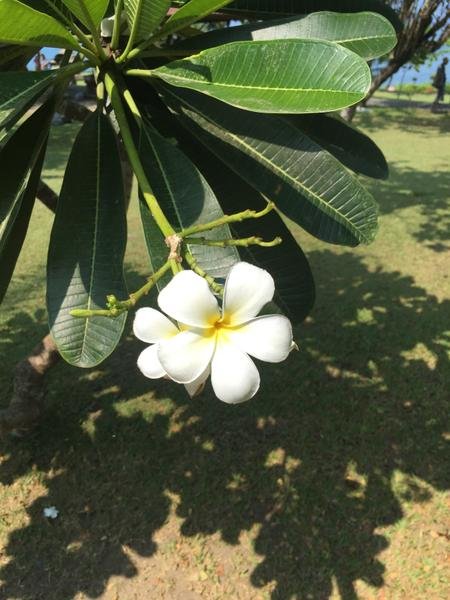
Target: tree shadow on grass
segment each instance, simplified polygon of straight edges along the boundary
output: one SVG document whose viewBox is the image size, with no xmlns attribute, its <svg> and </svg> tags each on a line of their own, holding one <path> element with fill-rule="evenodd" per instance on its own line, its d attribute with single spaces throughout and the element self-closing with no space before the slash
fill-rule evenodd
<svg viewBox="0 0 450 600">
<path fill-rule="evenodd" d="M 450 248 L 450 172 L 446 170 L 422 171 L 405 166 L 401 161 L 393 161 L 390 166 L 390 178 L 386 181 L 371 182 L 367 185 L 373 188 L 373 193 L 379 205 L 381 214 L 390 214 L 396 211 L 411 207 L 420 209 L 418 222 L 414 221 L 408 232 L 414 239 L 436 252 L 447 252 Z"/>
<path fill-rule="evenodd" d="M 257 399 L 234 408 L 220 403 L 208 391 L 200 398 L 189 402 L 180 388 L 164 380 L 151 384 L 136 373 L 135 360 L 142 345 L 128 337 L 118 351 L 98 369 L 81 373 L 61 364 L 52 376 L 46 418 L 35 436 L 19 443 L 8 442 L 0 472 L 0 480 L 8 486 L 26 473 L 39 473 L 47 494 L 39 494 L 28 509 L 30 523 L 12 532 L 5 552 L 11 561 L 0 571 L 3 598 L 59 600 L 73 598 L 79 591 L 98 598 L 114 574 L 132 578 L 141 575 L 126 551 L 127 547 L 142 556 L 152 556 L 158 549 L 152 537 L 169 517 L 173 495 L 179 499 L 176 510 L 181 522 L 181 538 L 219 534 L 230 547 L 238 546 L 241 534 L 257 528 L 254 547 L 261 560 L 248 577 L 255 591 L 271 582 L 272 599 L 304 598 L 322 600 L 330 596 L 334 580 L 344 600 L 356 599 L 355 583 L 360 579 L 377 588 L 383 585 L 385 568 L 378 555 L 389 543 L 376 529 L 399 521 L 402 516 L 401 499 L 423 502 L 431 496 L 426 483 L 441 491 L 450 487 L 448 442 L 442 437 L 448 427 L 449 335 L 450 301 L 441 302 L 416 285 L 413 279 L 394 272 L 369 272 L 360 258 L 347 252 L 339 257 L 328 251 L 317 251 L 309 257 L 319 275 L 317 307 L 311 320 L 296 330 L 301 351 L 281 365 L 262 367 L 262 389 Z M 53 523 L 41 516 L 44 506 L 55 505 L 62 513 Z M 400 491 L 393 485 L 393 475 L 400 471 L 406 480 Z M 164 560 L 175 561 L 175 553 Z"/>
<path fill-rule="evenodd" d="M 442 134 L 442 144 L 446 143 L 446 134 L 448 135 L 450 131 L 450 117 L 449 113 L 433 114 L 430 110 L 421 108 L 417 109 L 402 107 L 398 108 L 394 107 L 376 107 L 370 106 L 368 110 L 362 113 L 358 113 L 355 122 L 358 126 L 362 125 L 368 132 L 379 131 L 380 128 L 387 129 L 398 129 L 415 133 L 422 133 L 432 135 L 437 133 Z"/>
</svg>

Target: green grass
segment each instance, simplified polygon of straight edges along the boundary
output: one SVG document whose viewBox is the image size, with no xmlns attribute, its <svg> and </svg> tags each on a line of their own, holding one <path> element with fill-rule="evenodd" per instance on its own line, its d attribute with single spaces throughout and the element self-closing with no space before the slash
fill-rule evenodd
<svg viewBox="0 0 450 600">
<path fill-rule="evenodd" d="M 378 90 L 375 97 L 376 99 L 395 102 L 399 101 L 406 102 L 411 102 L 429 105 L 433 103 L 437 92 L 438 91 L 431 87 L 427 90 L 405 89 L 398 89 L 392 93 L 385 90 Z M 444 102 L 444 104 L 448 104 L 449 100 L 449 92 L 446 92 Z"/>
<path fill-rule="evenodd" d="M 0 574 L 2 598 L 26 600 L 196 598 L 294 599 L 445 599 L 450 597 L 450 496 L 449 441 L 450 322 L 449 117 L 418 110 L 373 109 L 357 115 L 357 122 L 380 144 L 391 164 L 390 182 L 367 182 L 380 204 L 380 232 L 374 244 L 352 250 L 323 245 L 294 228 L 311 262 L 317 282 L 317 304 L 309 320 L 295 330 L 300 352 L 281 365 L 263 367 L 261 392 L 252 402 L 232 408 L 219 402 L 209 392 L 190 402 L 179 387 L 166 381 L 150 382 L 139 375 L 135 360 L 142 346 L 128 334 L 119 350 L 98 369 L 83 372 L 60 363 L 50 375 L 45 417 L 39 429 L 29 439 L 4 441 L 0 463 Z M 45 208 L 36 206 L 30 234 L 0 316 L 1 404 L 9 402 L 13 366 L 45 332 L 44 268 L 51 218 Z M 45 174 L 48 183 L 58 190 L 66 151 L 77 127 L 63 126 L 53 131 Z M 132 288 L 148 270 L 135 206 L 131 207 L 127 266 Z M 51 523 L 42 518 L 43 508 L 55 504 L 61 515 Z"/>
</svg>

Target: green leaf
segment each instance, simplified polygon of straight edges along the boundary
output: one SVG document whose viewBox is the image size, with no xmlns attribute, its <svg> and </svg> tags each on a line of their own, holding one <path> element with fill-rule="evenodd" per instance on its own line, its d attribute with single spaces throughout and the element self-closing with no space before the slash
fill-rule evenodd
<svg viewBox="0 0 450 600">
<path fill-rule="evenodd" d="M 196 167 L 176 146 L 165 139 L 147 122 L 141 134 L 139 149 L 144 168 L 160 205 L 174 229 L 178 231 L 198 223 L 205 223 L 222 217 L 223 213 L 217 200 L 208 183 Z M 239 260 L 239 254 L 234 247 L 219 248 L 197 245 L 193 245 L 188 248 L 202 268 L 210 275 L 217 278 L 224 278 L 233 264 Z M 154 269 L 158 269 L 167 260 L 168 249 L 144 201 L 141 198 L 141 212 L 146 240 L 150 258 Z M 223 239 L 231 237 L 231 233 L 227 225 L 202 235 L 210 239 Z M 162 288 L 168 282 L 163 279 L 159 284 Z"/>
<path fill-rule="evenodd" d="M 347 167 L 356 172 L 378 179 L 387 179 L 389 175 L 388 165 L 382 152 L 370 138 L 354 127 L 335 117 L 324 115 L 292 115 L 287 117 L 292 124 L 334 156 Z"/>
<path fill-rule="evenodd" d="M 243 17 L 256 18 L 273 18 L 278 15 L 307 14 L 322 11 L 333 11 L 345 13 L 349 13 L 369 11 L 378 13 L 386 17 L 394 26 L 397 31 L 401 30 L 403 25 L 396 11 L 382 0 L 338 0 L 299 0 L 237 0 L 230 5 L 229 10 L 235 14 L 241 12 Z"/>
<path fill-rule="evenodd" d="M 43 71 L 39 72 L 0 72 L 0 128 L 4 127 L 18 119 L 23 113 L 47 87 L 51 85 L 56 77 L 56 71 Z"/>
<path fill-rule="evenodd" d="M 56 18 L 57 21 L 59 18 L 59 13 L 62 13 L 68 16 L 69 13 L 63 5 L 61 0 L 20 0 L 21 3 L 28 6 L 33 9 L 38 11 L 49 15 Z"/>
<path fill-rule="evenodd" d="M 15 71 L 22 70 L 31 59 L 35 53 L 34 49 L 27 46 L 21 46 L 6 44 L 0 44 L 0 66 L 2 71 Z"/>
<path fill-rule="evenodd" d="M 269 248 L 254 246 L 238 249 L 242 258 L 269 271 L 275 279 L 276 291 L 274 300 L 281 310 L 295 323 L 301 323 L 312 309 L 315 298 L 315 286 L 311 270 L 306 257 L 289 230 L 277 213 L 273 211 L 258 220 L 249 219 L 232 225 L 233 234 L 237 237 L 259 236 L 266 240 L 270 240 L 277 236 L 281 237 L 283 241 L 281 245 Z M 205 148 L 191 140 L 183 141 L 181 147 L 199 167 L 211 185 L 224 211 L 230 214 L 249 208 L 260 211 L 266 206 L 266 201 L 262 195 L 257 192 Z"/>
<path fill-rule="evenodd" d="M 124 0 L 124 6 L 134 41 L 137 42 L 148 38 L 158 26 L 165 16 L 170 5 L 170 0 Z"/>
<path fill-rule="evenodd" d="M 78 45 L 76 39 L 55 19 L 48 15 L 35 10 L 15 0 L 0 0 L 0 43 L 7 43 L 34 46 L 39 47 L 44 46 L 59 47 L 73 49 L 77 49 Z"/>
<path fill-rule="evenodd" d="M 311 40 L 287 40 L 237 42 L 204 51 L 197 55 L 170 63 L 150 72 L 173 86 L 193 89 L 240 108 L 257 112 L 300 113 L 333 111 L 353 104 L 363 99 L 370 86 L 371 77 L 370 70 L 364 60 L 345 48 L 333 43 Z"/>
<path fill-rule="evenodd" d="M 231 0 L 190 0 L 170 17 L 161 30 L 161 37 L 167 36 L 196 22 L 203 18 L 205 16 L 225 6 L 231 2 Z"/>
<path fill-rule="evenodd" d="M 199 50 L 237 41 L 255 41 L 285 39 L 316 39 L 334 42 L 346 47 L 367 60 L 386 54 L 395 46 L 397 40 L 395 31 L 389 21 L 379 14 L 371 13 L 344 14 L 328 12 L 312 14 L 302 18 L 297 17 L 272 21 L 251 23 L 240 26 L 214 30 L 203 35 L 191 37 L 177 45 L 176 48 Z"/>
<path fill-rule="evenodd" d="M 62 0 L 63 2 L 76 17 L 85 25 L 89 28 L 91 21 L 94 25 L 98 26 L 104 16 L 110 0 Z"/>
<path fill-rule="evenodd" d="M 247 113 L 185 90 L 163 86 L 163 98 L 186 126 L 193 133 L 213 152 L 251 185 L 275 203 L 281 211 L 313 235 L 324 241 L 351 246 L 373 241 L 377 228 L 377 206 L 372 197 L 352 174 L 348 172 L 335 158 L 302 133 L 287 120 L 273 115 L 253 114 L 250 119 Z"/>
<path fill-rule="evenodd" d="M 54 107 L 53 101 L 46 103 L 41 107 L 21 126 L 14 133 L 0 151 L 0 302 L 3 300 L 16 264 L 27 231 L 41 172 L 49 126 Z"/>
<path fill-rule="evenodd" d="M 126 313 L 114 319 L 102 317 L 78 318 L 69 315 L 72 309 L 85 309 L 89 310 L 105 308 L 107 294 L 114 294 L 119 300 L 128 297 L 123 275 L 123 261 L 126 244 L 126 229 L 125 206 L 121 166 L 116 137 L 108 118 L 96 111 L 84 123 L 76 139 L 67 166 L 51 236 L 47 269 L 47 307 L 52 335 L 63 358 L 71 364 L 86 368 L 95 366 L 109 356 L 119 342 L 126 319 Z"/>
</svg>

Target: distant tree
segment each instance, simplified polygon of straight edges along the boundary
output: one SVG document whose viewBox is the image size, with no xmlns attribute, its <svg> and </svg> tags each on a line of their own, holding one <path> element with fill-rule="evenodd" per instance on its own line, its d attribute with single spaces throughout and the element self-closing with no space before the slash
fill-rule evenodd
<svg viewBox="0 0 450 600">
<path fill-rule="evenodd" d="M 390 4 L 396 10 L 403 25 L 402 30 L 398 32 L 398 42 L 381 71 L 374 78 L 367 99 L 371 97 L 378 88 L 402 67 L 409 62 L 420 64 L 431 54 L 441 48 L 450 39 L 450 0 L 391 0 Z"/>
<path fill-rule="evenodd" d="M 388 80 L 407 63 L 422 64 L 430 55 L 438 50 L 450 40 L 450 0 L 392 0 L 388 3 L 396 12 L 399 18 L 397 29 L 398 43 L 389 55 L 380 71 L 373 79 L 369 92 L 361 104 L 365 105 L 381 85 Z M 352 121 L 357 106 L 353 105 L 341 111 L 341 116 L 348 121 Z"/>
</svg>

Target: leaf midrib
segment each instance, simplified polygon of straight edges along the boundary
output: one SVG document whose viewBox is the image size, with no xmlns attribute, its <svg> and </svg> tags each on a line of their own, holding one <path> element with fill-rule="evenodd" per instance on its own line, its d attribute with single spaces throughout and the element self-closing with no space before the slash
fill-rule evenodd
<svg viewBox="0 0 450 600">
<path fill-rule="evenodd" d="M 96 164 L 97 168 L 96 193 L 96 205 L 95 214 L 94 233 L 93 248 L 91 260 L 91 269 L 88 292 L 88 297 L 87 310 L 91 310 L 92 302 L 91 303 L 95 269 L 97 246 L 98 222 L 99 209 L 100 187 L 100 148 L 101 128 L 100 123 L 98 123 L 97 132 L 97 157 Z M 91 321 L 91 317 L 85 318 L 85 324 L 83 336 L 83 340 L 80 353 L 80 360 L 86 357 L 85 346 L 87 346 L 87 337 L 89 326 Z"/>
<path fill-rule="evenodd" d="M 166 172 L 164 166 L 161 161 L 159 155 L 151 137 L 147 131 L 148 124 L 144 127 L 144 131 L 147 141 L 152 149 L 160 170 L 162 174 L 166 187 L 169 193 L 172 204 L 177 216 L 178 221 L 181 228 L 183 228 L 183 223 L 180 215 L 178 209 L 172 187 L 166 175 Z"/>
<path fill-rule="evenodd" d="M 49 75 L 44 77 L 39 81 L 37 81 L 29 87 L 26 88 L 1 104 L 0 105 L 0 116 L 2 111 L 5 112 L 5 108 L 13 101 L 15 105 L 19 99 L 20 100 L 22 96 L 26 96 L 29 92 L 31 97 L 34 91 L 45 82 L 53 76 Z M 0 121 L 3 123 L 1 116 L 0 117 Z"/>
<path fill-rule="evenodd" d="M 196 84 L 211 87 L 222 87 L 233 88 L 243 90 L 253 90 L 270 91 L 312 93 L 316 92 L 355 96 L 359 97 L 360 93 L 353 91 L 346 91 L 329 89 L 315 88 L 291 88 L 260 86 L 241 85 L 218 82 L 206 82 L 177 75 L 173 75 L 169 73 L 166 77 L 182 81 L 192 82 Z"/>
<path fill-rule="evenodd" d="M 221 128 L 224 133 L 224 137 L 228 136 L 236 141 L 247 149 L 251 155 L 255 155 L 261 157 L 262 161 L 272 166 L 277 171 L 282 174 L 288 179 L 297 185 L 309 195 L 316 199 L 319 203 L 329 209 L 338 217 L 338 222 L 343 220 L 348 223 L 351 229 L 359 233 L 364 241 L 368 242 L 369 238 L 365 236 L 357 226 L 344 215 L 338 212 L 334 207 L 327 203 L 319 196 L 312 191 L 299 181 L 265 157 L 264 155 L 259 153 L 251 146 L 238 137 L 233 134 L 229 131 Z M 215 127 L 221 127 L 212 120 L 203 114 L 199 115 Z M 195 112 L 197 112 L 195 108 L 185 100 L 180 100 L 185 104 L 191 108 Z M 328 210 L 323 212 L 328 213 Z"/>
</svg>

